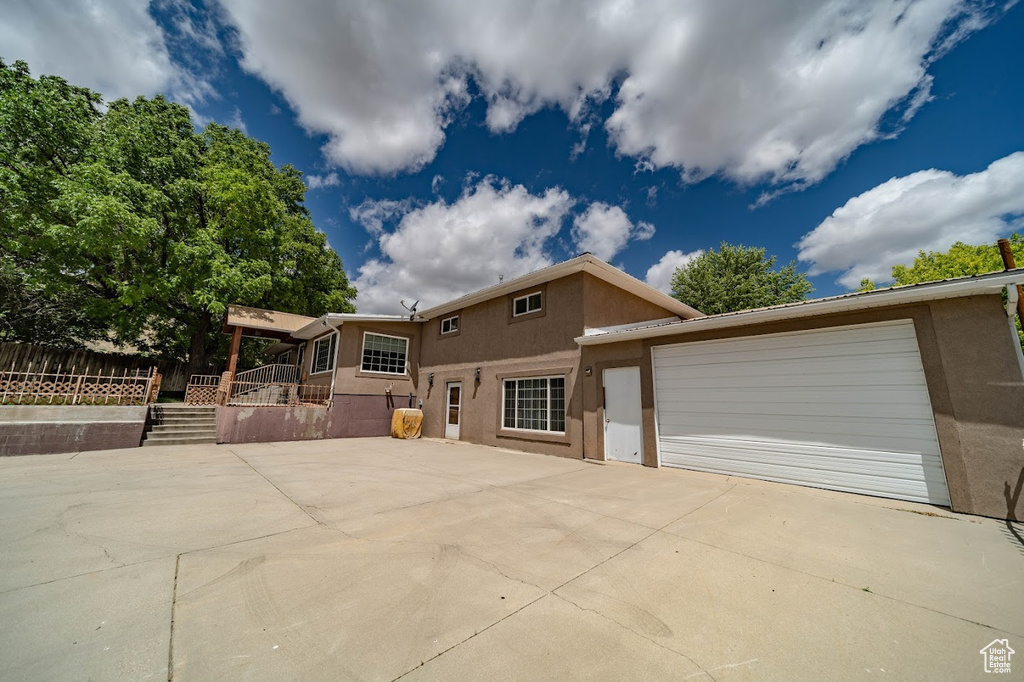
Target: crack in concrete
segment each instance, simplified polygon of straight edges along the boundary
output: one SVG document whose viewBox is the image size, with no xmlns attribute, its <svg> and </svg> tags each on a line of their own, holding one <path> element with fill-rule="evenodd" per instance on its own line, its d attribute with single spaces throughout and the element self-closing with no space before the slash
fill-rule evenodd
<svg viewBox="0 0 1024 682">
<path fill-rule="evenodd" d="M 174 634 L 178 579 L 180 564 L 181 554 L 177 554 L 175 568 L 172 591 L 172 598 L 170 616 L 170 624 L 169 635 L 167 677 L 168 682 L 172 682 L 174 669 Z"/>
<path fill-rule="evenodd" d="M 283 491 L 273 482 L 253 466 L 233 449 L 229 449 L 230 452 L 264 480 L 299 509 L 307 516 L 318 525 L 324 525 L 322 521 L 318 519 L 310 513 L 306 507 L 300 504 Z"/>
<path fill-rule="evenodd" d="M 547 592 L 539 596 L 535 599 L 527 603 L 491 624 L 466 638 L 429 658 L 423 661 L 419 664 L 392 679 L 391 682 L 396 682 L 416 670 L 476 637 L 522 611 L 547 596 Z"/>
<path fill-rule="evenodd" d="M 685 540 L 747 558 L 755 561 L 800 574 L 814 579 L 848 588 L 868 595 L 885 599 L 930 612 L 1003 633 L 1009 634 L 1019 637 L 1024 637 L 1024 634 L 1014 632 L 959 616 L 926 606 L 874 591 L 865 592 L 863 586 L 849 584 L 843 581 L 811 573 L 732 549 L 664 530 L 659 530 L 675 538 Z"/>
<path fill-rule="evenodd" d="M 582 606 L 562 595 L 552 593 L 553 596 L 573 606 L 582 611 L 586 611 L 591 612 L 640 637 L 665 650 L 682 657 L 698 668 L 702 673 L 706 675 L 714 681 L 715 679 L 710 673 L 692 658 L 686 654 L 665 645 L 597 610 L 592 608 Z"/>
</svg>

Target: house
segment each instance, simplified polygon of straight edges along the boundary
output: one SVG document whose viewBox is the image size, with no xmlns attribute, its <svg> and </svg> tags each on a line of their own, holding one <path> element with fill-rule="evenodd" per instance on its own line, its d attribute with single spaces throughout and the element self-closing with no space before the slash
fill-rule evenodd
<svg viewBox="0 0 1024 682">
<path fill-rule="evenodd" d="M 407 316 L 328 314 L 283 333 L 270 350 L 281 363 L 298 365 L 303 385 L 316 386 L 331 398 L 329 407 L 287 409 L 235 406 L 220 408 L 219 439 L 223 442 L 385 435 L 394 407 L 423 407 L 424 435 L 575 458 L 614 459 L 655 467 L 680 467 L 935 504 L 966 512 L 1004 518 L 1023 518 L 1024 364 L 1011 316 L 1024 269 L 835 297 L 708 317 L 586 253 L 579 257 Z"/>
</svg>

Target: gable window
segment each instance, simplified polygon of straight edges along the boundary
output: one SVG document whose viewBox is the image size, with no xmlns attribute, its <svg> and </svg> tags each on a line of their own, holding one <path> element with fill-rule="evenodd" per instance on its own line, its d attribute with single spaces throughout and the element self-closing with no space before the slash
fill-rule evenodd
<svg viewBox="0 0 1024 682">
<path fill-rule="evenodd" d="M 542 431 L 558 433 L 565 433 L 565 377 L 550 377 L 515 379 L 504 380 L 502 419 L 503 428 L 521 430 Z"/>
<path fill-rule="evenodd" d="M 453 316 L 443 319 L 441 322 L 441 334 L 449 334 L 458 331 L 459 327 L 459 316 Z"/>
<path fill-rule="evenodd" d="M 408 342 L 407 338 L 367 332 L 364 335 L 361 369 L 365 372 L 392 374 L 406 374 L 406 369 Z"/>
<path fill-rule="evenodd" d="M 540 311 L 542 307 L 542 293 L 539 291 L 513 299 L 513 316 L 519 316 L 535 312 Z"/>
<path fill-rule="evenodd" d="M 335 367 L 336 355 L 335 357 L 336 347 L 335 338 L 338 333 L 332 333 L 314 341 L 311 368 L 310 373 L 314 374 L 332 371 Z"/>
</svg>

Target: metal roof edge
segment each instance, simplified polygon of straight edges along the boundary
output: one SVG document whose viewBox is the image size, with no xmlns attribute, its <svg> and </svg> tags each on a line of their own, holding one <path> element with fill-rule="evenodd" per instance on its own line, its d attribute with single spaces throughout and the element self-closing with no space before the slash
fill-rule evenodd
<svg viewBox="0 0 1024 682">
<path fill-rule="evenodd" d="M 770 307 L 702 317 L 637 329 L 578 337 L 574 340 L 580 345 L 592 345 L 689 333 L 704 330 L 734 327 L 764 323 L 778 320 L 802 318 L 848 311 L 989 293 L 999 293 L 1004 287 L 1024 283 L 1024 267 L 1012 270 L 871 291 L 845 294 L 838 296 Z"/>
</svg>

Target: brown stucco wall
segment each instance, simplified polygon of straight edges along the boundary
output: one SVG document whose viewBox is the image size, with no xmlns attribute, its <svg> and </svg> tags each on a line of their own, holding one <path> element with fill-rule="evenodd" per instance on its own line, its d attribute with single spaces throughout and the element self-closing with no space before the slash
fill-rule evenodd
<svg viewBox="0 0 1024 682">
<path fill-rule="evenodd" d="M 217 442 L 222 443 L 242 443 L 381 436 L 389 435 L 393 408 L 410 407 L 409 395 L 398 398 L 390 405 L 385 395 L 335 395 L 331 407 L 258 407 L 230 406 L 217 408 Z M 413 395 L 412 405 L 416 406 L 418 399 Z"/>
<path fill-rule="evenodd" d="M 585 299 L 584 326 L 590 328 L 605 327 L 673 317 L 677 317 L 676 313 L 616 287 L 597 277 L 584 273 L 584 295 Z"/>
<path fill-rule="evenodd" d="M 657 466 L 651 347 L 655 346 L 903 319 L 914 320 L 953 510 L 1001 518 L 1024 518 L 1024 503 L 1019 492 L 1024 481 L 1024 386 L 1000 296 L 978 296 L 811 318 L 613 344 L 584 347 L 580 364 L 592 368 L 592 376 L 585 379 L 585 456 L 603 459 L 603 412 L 601 408 L 600 379 L 602 369 L 619 366 L 640 366 L 645 460 L 647 466 Z"/>
<path fill-rule="evenodd" d="M 439 336 L 440 318 L 423 323 L 420 360 L 419 385 L 424 402 L 424 436 L 443 438 L 446 407 L 445 383 L 461 380 L 463 393 L 460 439 L 470 442 L 554 455 L 582 458 L 582 385 L 577 381 L 580 350 L 574 340 L 583 330 L 584 274 L 578 273 L 460 310 L 460 329 L 457 335 Z M 503 377 L 556 375 L 564 374 L 566 378 L 567 410 L 566 436 L 527 434 L 500 429 L 501 386 Z M 543 309 L 540 313 L 514 319 L 511 314 L 511 302 L 514 298 L 539 289 L 543 291 Z M 477 384 L 473 375 L 479 366 L 482 380 Z M 429 373 L 435 373 L 433 387 L 427 385 Z"/>
<path fill-rule="evenodd" d="M 396 398 L 417 392 L 417 371 L 420 361 L 420 346 L 421 322 L 346 322 L 341 327 L 342 336 L 335 383 L 335 394 L 374 395 L 384 396 L 385 387 L 393 386 L 392 393 Z M 408 372 L 403 376 L 366 373 L 361 371 L 363 339 L 364 332 L 372 332 L 408 338 Z"/>
</svg>

